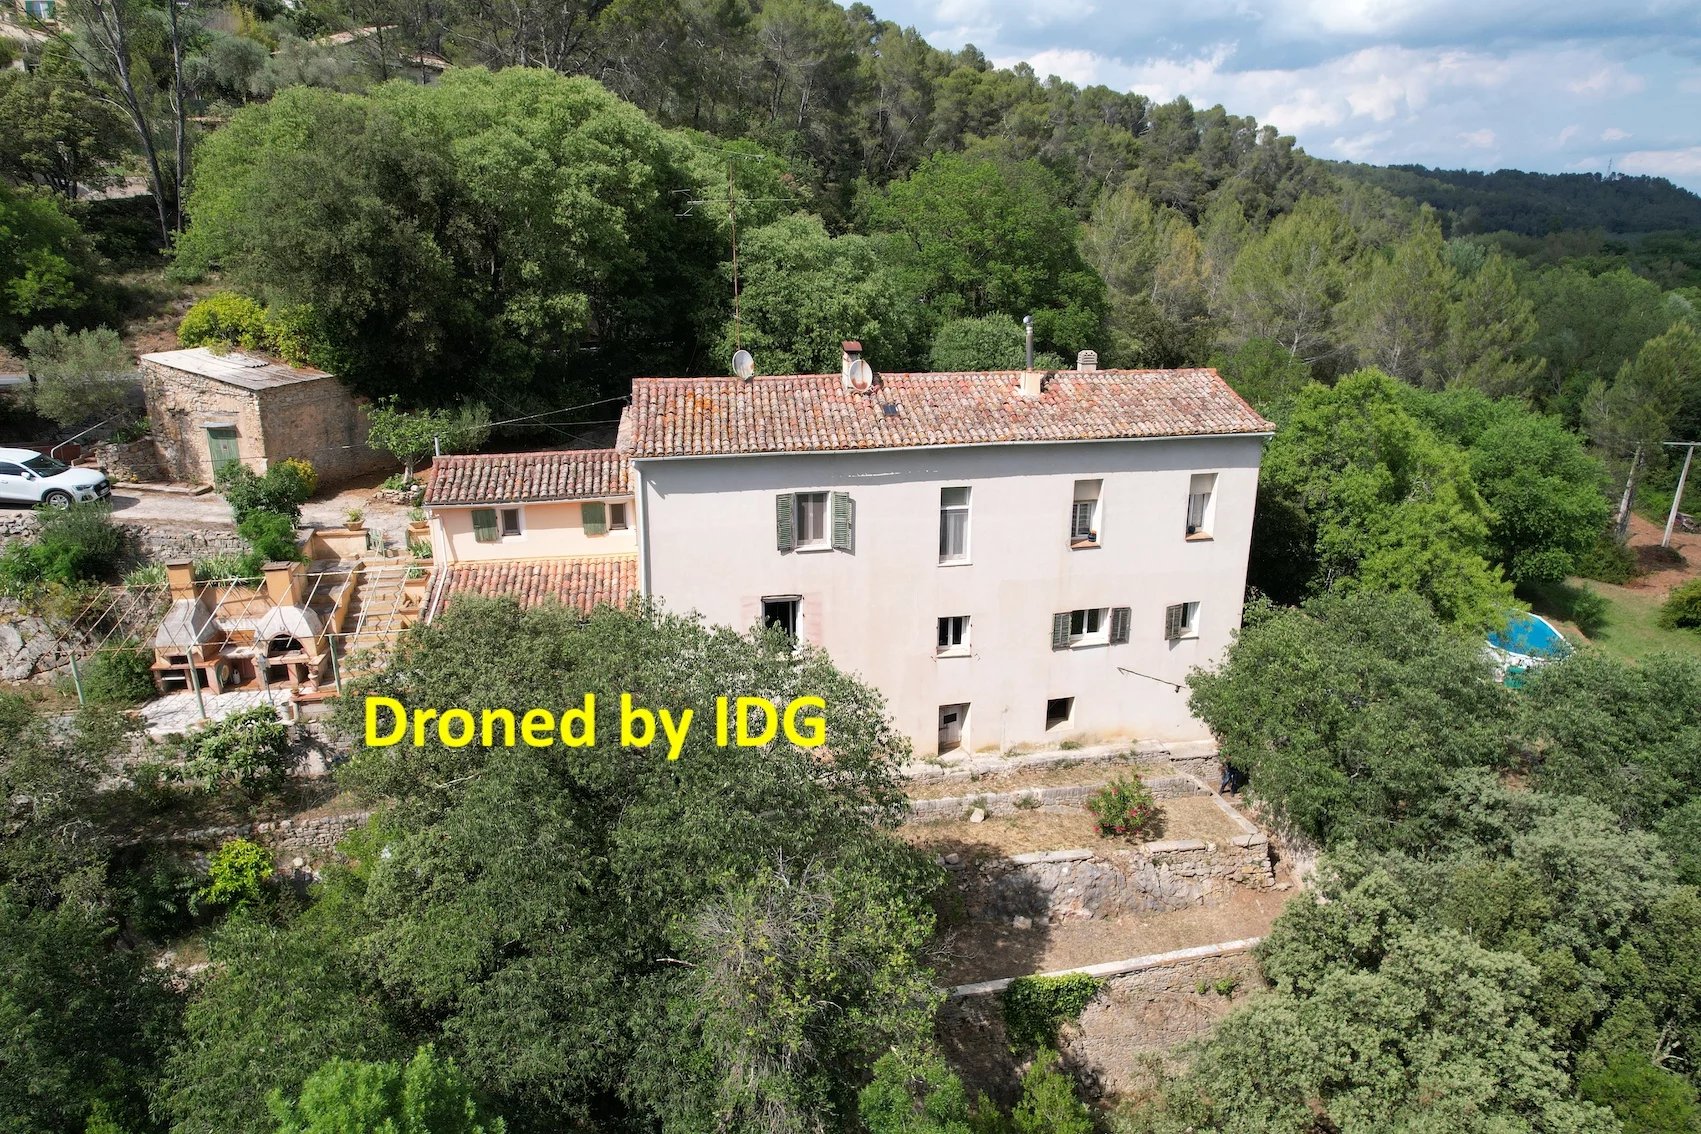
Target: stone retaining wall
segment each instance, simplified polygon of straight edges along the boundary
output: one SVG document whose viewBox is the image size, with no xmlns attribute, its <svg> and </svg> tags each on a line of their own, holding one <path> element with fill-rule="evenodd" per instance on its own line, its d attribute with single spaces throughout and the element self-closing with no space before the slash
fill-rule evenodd
<svg viewBox="0 0 1701 1134">
<path fill-rule="evenodd" d="M 1087 799 L 1108 782 L 1107 778 L 1081 784 L 1021 789 L 1009 792 L 972 794 L 936 799 L 914 799 L 909 802 L 910 815 L 917 820 L 946 817 L 980 808 L 988 814 L 1011 814 L 1039 807 L 1084 806 Z M 1142 779 L 1155 798 L 1160 800 L 1211 794 L 1202 784 L 1192 777 L 1184 775 L 1160 776 Z"/>
<path fill-rule="evenodd" d="M 325 857 L 344 836 L 367 821 L 370 810 L 313 818 L 296 818 L 185 831 L 172 836 L 169 841 L 193 845 L 212 847 L 234 838 L 247 838 L 273 849 L 279 857 L 292 853 L 312 859 Z"/>
<path fill-rule="evenodd" d="M 1079 1018 L 1062 1029 L 1059 1038 L 1065 1067 L 1076 1077 L 1089 1097 L 1124 1094 L 1150 1086 L 1148 1061 L 1171 1062 L 1179 1046 L 1205 1036 L 1222 1018 L 1265 984 L 1252 952 L 1254 938 L 1101 965 L 1082 970 L 1100 977 L 1103 986 Z M 937 1032 L 951 1065 L 961 1076 L 1008 1105 L 1019 1092 L 1020 1057 L 1009 1052 L 997 994 L 1006 980 L 958 989 L 939 1011 Z"/>
<path fill-rule="evenodd" d="M 1266 837 L 1262 833 L 1238 836 L 1224 843 L 1201 840 L 1162 840 L 1116 850 L 1074 849 L 1031 853 L 954 867 L 969 918 L 999 921 L 1021 919 L 1040 925 L 1072 919 L 1103 918 L 1216 904 L 1227 896 L 1230 885 L 1269 890 L 1276 885 Z"/>
<path fill-rule="evenodd" d="M 150 436 L 136 441 L 124 443 L 103 442 L 94 446 L 93 454 L 97 463 L 114 483 L 152 483 L 167 480 L 154 439 Z"/>
<path fill-rule="evenodd" d="M 158 561 L 182 558 L 199 559 L 222 553 L 243 553 L 249 549 L 232 525 L 179 522 L 163 525 L 120 522 L 115 525 L 127 536 L 144 559 Z M 33 538 L 37 521 L 32 511 L 0 511 L 0 546 L 20 538 Z"/>
</svg>

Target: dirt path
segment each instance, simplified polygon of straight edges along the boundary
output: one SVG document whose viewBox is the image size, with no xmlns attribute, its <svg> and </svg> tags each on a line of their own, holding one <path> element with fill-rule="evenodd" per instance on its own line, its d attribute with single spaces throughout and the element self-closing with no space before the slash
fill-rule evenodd
<svg viewBox="0 0 1701 1134">
<path fill-rule="evenodd" d="M 1684 562 L 1671 563 L 1668 555 L 1662 553 L 1660 546 L 1664 525 L 1633 514 L 1630 520 L 1627 544 L 1635 554 L 1643 572 L 1625 585 L 1627 589 L 1646 592 L 1662 597 L 1684 582 L 1701 576 L 1701 534 L 1693 534 L 1674 529 L 1670 548 L 1680 553 Z"/>
</svg>

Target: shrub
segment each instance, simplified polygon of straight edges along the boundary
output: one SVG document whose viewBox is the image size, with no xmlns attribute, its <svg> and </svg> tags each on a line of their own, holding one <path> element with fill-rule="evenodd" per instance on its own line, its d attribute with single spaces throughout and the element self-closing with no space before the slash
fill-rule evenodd
<svg viewBox="0 0 1701 1134">
<path fill-rule="evenodd" d="M 1022 1079 L 1022 1095 L 1010 1117 L 1010 1128 L 1013 1134 L 1093 1134 L 1092 1114 L 1076 1094 L 1073 1081 L 1060 1065 L 1061 1059 L 1056 1051 L 1048 1049 L 1040 1052 Z"/>
<path fill-rule="evenodd" d="M 116 889 L 121 898 L 125 919 L 146 938 L 157 941 L 168 939 L 186 929 L 198 899 L 199 886 L 194 873 L 183 859 L 161 847 L 154 847 L 143 852 L 140 861 L 121 869 Z"/>
<path fill-rule="evenodd" d="M 1088 799 L 1087 807 L 1095 816 L 1100 836 L 1116 835 L 1140 840 L 1157 833 L 1161 829 L 1162 813 L 1150 791 L 1137 777 L 1119 776 Z"/>
<path fill-rule="evenodd" d="M 1637 570 L 1635 554 L 1626 546 L 1609 533 L 1604 533 L 1595 545 L 1577 558 L 1575 569 L 1577 575 L 1598 581 L 1615 584 L 1625 584 L 1635 577 Z"/>
<path fill-rule="evenodd" d="M 1078 973 L 1059 976 L 1027 976 L 1014 979 L 1001 996 L 1001 1008 L 1007 1037 L 1013 1050 L 1017 1051 L 1056 1046 L 1058 1030 L 1062 1023 L 1077 1018 L 1101 987 L 1101 981 L 1088 975 Z"/>
<path fill-rule="evenodd" d="M 110 509 L 102 502 L 87 502 L 60 509 L 45 507 L 36 509 L 37 531 L 34 540 L 10 544 L 0 556 L 0 587 L 10 594 L 24 595 L 49 585 L 65 586 L 112 577 L 129 550 L 126 537 L 111 521 Z"/>
<path fill-rule="evenodd" d="M 211 793 L 229 785 L 256 796 L 281 788 L 298 761 L 289 729 L 270 707 L 259 707 L 212 723 L 184 738 L 185 758 L 180 773 L 181 778 Z"/>
<path fill-rule="evenodd" d="M 1680 585 L 1672 590 L 1662 605 L 1656 619 L 1659 626 L 1666 629 L 1691 628 L 1701 627 L 1701 579 L 1694 579 Z"/>
<path fill-rule="evenodd" d="M 318 477 L 310 463 L 296 458 L 289 458 L 272 464 L 265 474 L 256 474 L 238 462 L 231 462 L 220 468 L 215 478 L 216 486 L 230 504 L 234 517 L 239 524 L 249 514 L 256 511 L 270 511 L 288 516 L 292 524 L 299 523 L 301 506 L 317 488 Z"/>
<path fill-rule="evenodd" d="M 213 295 L 196 303 L 187 311 L 178 328 L 179 344 L 184 347 L 207 346 L 217 348 L 241 347 L 252 350 L 265 350 L 267 346 L 265 310 L 260 304 L 247 296 L 227 292 Z"/>
<path fill-rule="evenodd" d="M 261 509 L 249 513 L 238 523 L 238 534 L 250 544 L 251 552 L 244 560 L 245 574 L 255 574 L 265 562 L 298 560 L 302 557 L 297 544 L 295 525 L 291 517 L 282 513 Z"/>
<path fill-rule="evenodd" d="M 167 573 L 163 563 L 148 563 L 132 569 L 124 575 L 122 581 L 125 586 L 136 587 L 165 584 L 167 580 Z"/>
<path fill-rule="evenodd" d="M 152 671 L 153 651 L 130 643 L 96 653 L 82 669 L 80 675 L 83 695 L 87 703 L 100 705 L 132 706 L 154 697 L 155 689 Z"/>
<path fill-rule="evenodd" d="M 240 579 L 251 578 L 258 573 L 256 569 L 252 569 L 251 554 L 219 553 L 194 562 L 193 568 L 193 578 L 198 581 Z"/>
<path fill-rule="evenodd" d="M 226 842 L 209 858 L 207 882 L 198 893 L 199 900 L 206 904 L 234 909 L 258 903 L 264 897 L 264 883 L 274 872 L 271 853 L 264 847 L 249 840 L 238 838 Z"/>
</svg>

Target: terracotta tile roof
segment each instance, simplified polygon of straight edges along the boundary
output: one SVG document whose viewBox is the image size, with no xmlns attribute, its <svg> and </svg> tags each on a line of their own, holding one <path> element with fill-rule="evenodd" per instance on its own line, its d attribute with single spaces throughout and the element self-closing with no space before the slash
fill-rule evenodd
<svg viewBox="0 0 1701 1134">
<path fill-rule="evenodd" d="M 631 495 L 627 457 L 612 449 L 450 456 L 435 458 L 424 502 L 427 506 L 588 499 Z"/>
<path fill-rule="evenodd" d="M 637 555 L 627 554 L 583 558 L 491 561 L 448 565 L 442 601 L 446 608 L 458 594 L 476 594 L 491 597 L 511 597 L 527 608 L 553 600 L 587 613 L 602 603 L 622 609 L 638 589 Z"/>
<path fill-rule="evenodd" d="M 839 375 L 760 376 L 748 382 L 735 378 L 636 378 L 621 441 L 631 457 L 644 458 L 751 453 L 825 451 L 1020 442 L 1263 433 L 1273 430 L 1213 369 L 1060 371 L 1048 378 L 1041 396 L 1029 399 L 1018 394 L 1019 372 L 881 374 L 871 394 L 845 391 Z"/>
</svg>

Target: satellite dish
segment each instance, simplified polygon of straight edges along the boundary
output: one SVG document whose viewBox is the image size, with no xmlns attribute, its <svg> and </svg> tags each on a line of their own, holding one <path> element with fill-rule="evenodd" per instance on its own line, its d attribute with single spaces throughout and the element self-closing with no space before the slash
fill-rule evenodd
<svg viewBox="0 0 1701 1134">
<path fill-rule="evenodd" d="M 746 380 L 751 379 L 755 371 L 755 364 L 752 354 L 744 349 L 737 349 L 732 358 L 732 370 L 740 378 Z"/>
<path fill-rule="evenodd" d="M 875 375 L 871 366 L 865 361 L 859 359 L 851 364 L 847 376 L 847 380 L 851 389 L 858 392 L 865 392 L 873 388 Z"/>
</svg>

